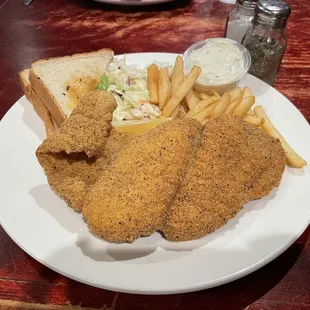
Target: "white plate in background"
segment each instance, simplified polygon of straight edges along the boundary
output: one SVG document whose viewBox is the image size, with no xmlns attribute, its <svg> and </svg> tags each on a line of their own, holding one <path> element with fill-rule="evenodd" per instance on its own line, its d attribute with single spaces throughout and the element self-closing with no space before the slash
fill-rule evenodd
<svg viewBox="0 0 310 310">
<path fill-rule="evenodd" d="M 92 0 L 94 1 L 103 3 L 119 5 L 130 6 L 142 6 L 155 4 L 159 4 L 169 2 L 176 1 L 178 0 Z"/>
</svg>

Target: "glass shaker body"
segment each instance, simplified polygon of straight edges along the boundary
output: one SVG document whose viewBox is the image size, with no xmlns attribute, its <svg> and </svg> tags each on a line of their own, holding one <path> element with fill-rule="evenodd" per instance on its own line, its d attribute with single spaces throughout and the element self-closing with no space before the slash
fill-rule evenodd
<svg viewBox="0 0 310 310">
<path fill-rule="evenodd" d="M 254 9 L 253 5 L 251 6 L 242 5 L 236 2 L 236 6 L 229 15 L 227 19 L 226 29 L 225 33 L 225 37 L 228 38 L 232 39 L 238 42 L 240 44 L 242 40 L 247 31 L 251 28 L 251 22 L 253 18 L 254 13 Z"/>
<path fill-rule="evenodd" d="M 279 29 L 272 29 L 259 25 L 253 25 L 243 38 L 242 43 L 249 51 L 251 55 L 251 66 L 249 72 L 251 74 L 271 85 L 275 82 L 287 43 L 287 38 L 285 28 Z"/>
</svg>

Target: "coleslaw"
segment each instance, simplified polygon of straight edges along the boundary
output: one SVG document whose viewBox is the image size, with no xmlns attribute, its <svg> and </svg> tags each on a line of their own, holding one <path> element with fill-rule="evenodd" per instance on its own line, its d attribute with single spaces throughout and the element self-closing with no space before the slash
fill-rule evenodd
<svg viewBox="0 0 310 310">
<path fill-rule="evenodd" d="M 100 77 L 100 81 L 97 88 L 110 91 L 114 96 L 117 103 L 117 107 L 113 115 L 113 119 L 118 121 L 129 120 L 146 120 L 155 119 L 159 117 L 161 113 L 160 109 L 155 105 L 149 102 L 149 96 L 147 88 L 146 69 L 142 69 L 135 65 L 131 64 L 126 64 L 126 55 L 121 59 L 115 58 L 113 62 L 109 66 L 107 71 L 104 75 Z"/>
</svg>

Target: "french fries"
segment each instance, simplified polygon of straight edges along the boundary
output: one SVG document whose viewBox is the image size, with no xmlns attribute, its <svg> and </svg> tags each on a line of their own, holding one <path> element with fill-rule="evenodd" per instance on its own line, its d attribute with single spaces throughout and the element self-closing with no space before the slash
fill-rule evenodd
<svg viewBox="0 0 310 310">
<path fill-rule="evenodd" d="M 245 114 L 247 115 L 244 118 L 244 120 L 253 126 L 257 127 L 261 127 L 264 123 L 264 118 L 249 114 Z"/>
<path fill-rule="evenodd" d="M 217 93 L 218 92 L 213 91 L 213 96 L 217 97 L 218 99 L 222 97 Z"/>
<path fill-rule="evenodd" d="M 234 89 L 229 92 L 231 97 L 231 101 L 233 101 L 238 98 L 241 97 L 242 97 L 242 89 L 239 87 L 238 87 Z"/>
<path fill-rule="evenodd" d="M 251 96 L 251 91 L 246 85 L 243 89 L 242 94 L 242 99 L 243 99 L 247 97 Z"/>
<path fill-rule="evenodd" d="M 175 62 L 172 74 L 170 79 L 168 68 L 164 68 L 158 69 L 157 65 L 153 64 L 147 68 L 147 87 L 149 94 L 150 102 L 154 104 L 158 104 L 163 117 L 180 117 L 177 107 L 180 103 L 183 105 L 182 110 L 182 114 L 186 114 L 186 111 L 195 108 L 199 100 L 194 92 L 193 87 L 201 71 L 201 67 L 194 66 L 186 78 L 184 76 L 184 63 L 182 57 L 178 56 Z"/>
<path fill-rule="evenodd" d="M 231 96 L 229 92 L 225 93 L 224 94 L 221 98 L 220 98 L 218 102 L 215 106 L 211 112 L 211 116 L 214 117 L 219 116 L 223 114 L 227 108 L 230 102 L 231 98 Z"/>
<path fill-rule="evenodd" d="M 189 109 L 189 110 L 193 110 L 196 107 L 197 103 L 196 97 L 194 93 L 193 89 L 189 89 L 191 90 L 186 94 L 185 100 L 186 98 L 187 105 Z"/>
<path fill-rule="evenodd" d="M 181 101 L 186 95 L 189 91 L 194 85 L 201 71 L 201 68 L 197 66 L 193 66 L 193 67 L 190 72 L 184 79 L 175 93 L 172 93 L 171 97 L 168 102 L 167 104 L 162 111 L 162 115 L 166 117 L 169 117 L 177 106 L 179 105 Z"/>
<path fill-rule="evenodd" d="M 238 107 L 237 107 L 233 113 L 233 114 L 238 115 L 242 117 L 244 117 L 254 104 L 255 102 L 255 97 L 253 96 L 249 96 L 251 97 L 246 97 L 243 99 L 242 100 Z"/>
<path fill-rule="evenodd" d="M 225 114 L 232 114 L 235 110 L 240 104 L 242 100 L 242 98 L 241 97 L 237 97 L 236 99 L 231 102 L 230 103 L 226 110 L 225 109 Z"/>
<path fill-rule="evenodd" d="M 204 124 L 210 115 L 212 110 L 213 110 L 214 107 L 217 102 L 213 102 L 213 103 L 193 116 L 193 118 L 194 118 L 198 120 Z"/>
<path fill-rule="evenodd" d="M 197 95 L 197 96 L 200 100 L 204 100 L 210 98 L 211 96 L 207 94 L 202 92 L 198 92 Z"/>
<path fill-rule="evenodd" d="M 211 118 L 226 114 L 232 114 L 240 116 L 249 124 L 255 127 L 260 127 L 269 135 L 280 140 L 282 146 L 285 152 L 288 166 L 298 168 L 302 168 L 308 163 L 296 153 L 289 145 L 273 125 L 266 114 L 262 106 L 256 106 L 253 110 L 252 107 L 255 102 L 255 98 L 252 94 L 250 88 L 246 86 L 242 89 L 239 87 L 225 93 L 221 96 L 214 91 L 200 92 L 194 90 L 194 86 L 198 77 L 201 72 L 201 68 L 197 66 L 193 67 L 187 76 L 184 76 L 184 63 L 182 57 L 178 56 L 175 62 L 172 73 L 171 78 L 169 76 L 168 68 L 163 68 L 159 69 L 155 64 L 151 65 L 147 68 L 147 86 L 151 103 L 158 104 L 162 112 L 160 117 L 165 118 L 169 117 L 173 119 L 182 117 L 198 119 L 204 126 Z"/>
<path fill-rule="evenodd" d="M 177 90 L 182 82 L 184 78 L 184 62 L 182 57 L 181 56 L 177 56 L 173 70 L 171 80 L 171 96 L 176 93 Z"/>
<path fill-rule="evenodd" d="M 292 167 L 299 168 L 301 168 L 307 165 L 307 162 L 296 153 L 284 139 L 273 125 L 264 110 L 262 106 L 256 106 L 254 109 L 254 113 L 255 115 L 264 119 L 264 123 L 262 126 L 263 130 L 269 135 L 275 138 L 280 140 L 280 142 L 285 152 L 287 160 L 288 165 Z"/>
<path fill-rule="evenodd" d="M 169 93 L 170 89 L 169 82 L 170 84 L 168 68 L 163 68 L 159 70 L 158 79 L 158 93 L 159 107 L 161 111 L 164 108 L 167 103 L 169 99 Z"/>
<path fill-rule="evenodd" d="M 209 106 L 216 101 L 218 101 L 218 98 L 214 96 L 210 97 L 208 97 L 208 98 L 199 102 L 194 109 L 189 111 L 186 115 L 187 118 L 193 117 L 196 114 L 200 112 L 204 109 Z"/>
<path fill-rule="evenodd" d="M 149 92 L 150 103 L 157 104 L 159 103 L 158 96 L 158 77 L 159 71 L 157 65 L 153 64 L 147 68 L 147 88 Z"/>
<path fill-rule="evenodd" d="M 172 113 L 170 117 L 172 118 L 170 119 L 176 119 L 180 111 L 180 106 L 177 106 L 173 112 Z"/>
</svg>

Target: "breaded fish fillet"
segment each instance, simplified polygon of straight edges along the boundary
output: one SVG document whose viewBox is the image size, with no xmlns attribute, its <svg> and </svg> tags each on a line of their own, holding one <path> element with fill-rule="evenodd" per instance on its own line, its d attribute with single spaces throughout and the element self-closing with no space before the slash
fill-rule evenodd
<svg viewBox="0 0 310 310">
<path fill-rule="evenodd" d="M 172 203 L 180 185 L 185 176 L 188 164 L 199 140 L 202 127 L 198 121 L 191 119 L 185 119 L 163 123 L 150 131 L 134 136 L 120 151 L 114 162 L 104 171 L 88 193 L 82 211 L 91 231 L 108 241 L 119 243 L 124 242 L 132 242 L 141 236 L 148 236 L 159 230 L 163 229 L 163 225 L 166 221 L 167 208 Z"/>
<path fill-rule="evenodd" d="M 108 138 L 111 128 L 112 113 L 116 107 L 116 103 L 114 98 L 109 92 L 97 91 L 91 93 L 83 99 L 73 112 L 69 119 L 64 122 L 59 131 L 45 140 L 38 148 L 36 152 L 38 160 L 44 169 L 49 183 L 55 192 L 66 200 L 71 207 L 76 210 L 81 210 L 87 188 L 97 180 L 106 163 L 114 156 L 116 149 L 115 144 L 119 144 L 119 134 L 115 133 L 109 137 L 109 143 L 107 143 Z"/>
<path fill-rule="evenodd" d="M 239 117 L 227 115 L 210 120 L 206 125 L 202 134 L 201 143 L 196 152 L 196 156 L 191 165 L 185 178 L 184 182 L 171 206 L 167 223 L 163 230 L 165 237 L 172 241 L 182 241 L 200 238 L 222 226 L 242 209 L 243 205 L 250 200 L 266 196 L 274 187 L 279 185 L 285 166 L 285 155 L 279 141 L 268 136 L 262 130 L 250 126 Z"/>
<path fill-rule="evenodd" d="M 64 152 L 68 154 L 77 153 L 84 153 L 89 157 L 100 155 L 105 146 L 106 140 L 112 127 L 111 124 L 112 116 L 113 112 L 117 105 L 115 99 L 111 93 L 103 91 L 94 91 L 85 96 L 73 111 L 69 119 L 63 123 L 58 133 L 56 133 L 44 141 L 40 147 L 38 152 L 51 152 L 55 153 Z"/>
</svg>

